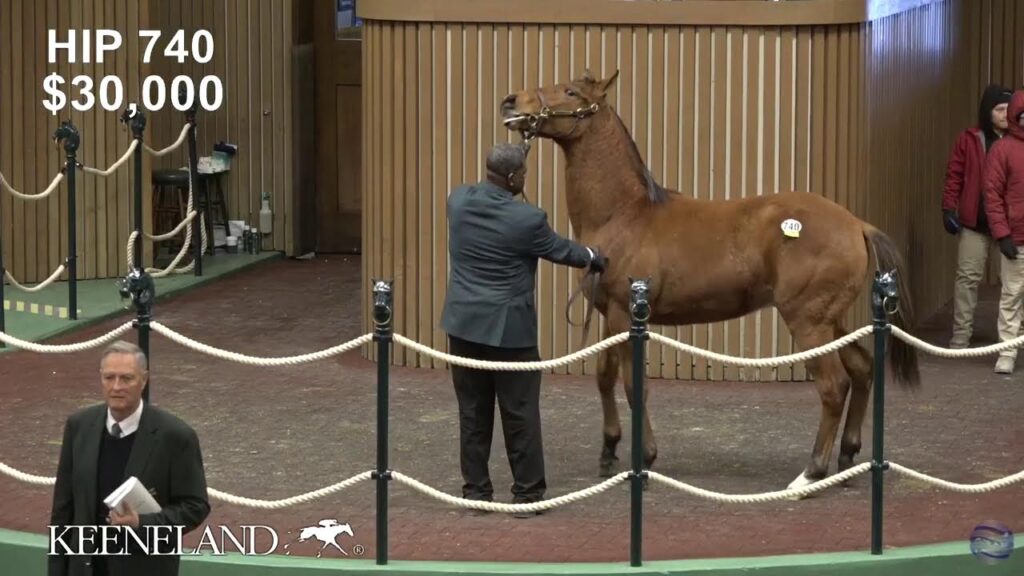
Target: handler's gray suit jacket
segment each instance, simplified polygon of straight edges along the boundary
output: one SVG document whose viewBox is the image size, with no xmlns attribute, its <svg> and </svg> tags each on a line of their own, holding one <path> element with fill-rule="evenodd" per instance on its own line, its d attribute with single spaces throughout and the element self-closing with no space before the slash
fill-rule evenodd
<svg viewBox="0 0 1024 576">
<path fill-rule="evenodd" d="M 487 181 L 461 186 L 451 192 L 447 202 L 449 233 L 450 272 L 445 303 L 441 321 L 443 329 L 451 336 L 486 345 L 510 348 L 526 348 L 537 346 L 537 322 L 535 304 L 535 277 L 538 258 L 578 268 L 587 267 L 592 257 L 586 247 L 560 236 L 549 226 L 546 213 L 536 206 L 523 202 L 509 192 Z"/>
</svg>

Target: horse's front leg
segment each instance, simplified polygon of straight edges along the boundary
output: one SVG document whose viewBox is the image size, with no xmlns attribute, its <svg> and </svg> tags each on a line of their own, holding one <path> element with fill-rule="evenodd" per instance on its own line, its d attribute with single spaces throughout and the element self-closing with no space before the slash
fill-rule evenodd
<svg viewBox="0 0 1024 576">
<path fill-rule="evenodd" d="M 615 474 L 618 460 L 616 453 L 617 446 L 621 439 L 621 425 L 615 397 L 615 387 L 619 370 L 619 359 L 618 352 L 614 349 L 607 349 L 599 353 L 598 364 L 597 382 L 601 398 L 603 413 L 603 444 L 599 464 L 599 474 L 603 477 L 610 477 Z M 607 338 L 611 335 L 606 323 L 603 339 Z"/>
</svg>

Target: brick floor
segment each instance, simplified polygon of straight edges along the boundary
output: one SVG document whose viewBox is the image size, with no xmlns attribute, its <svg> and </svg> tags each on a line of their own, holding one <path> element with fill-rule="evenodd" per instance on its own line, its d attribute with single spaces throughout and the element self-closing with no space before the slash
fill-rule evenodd
<svg viewBox="0 0 1024 576">
<path fill-rule="evenodd" d="M 153 336 L 153 400 L 193 424 L 201 438 L 209 485 L 235 494 L 267 499 L 291 496 L 327 485 L 374 466 L 375 367 L 355 352 L 331 360 L 289 368 L 258 369 L 208 358 Z M 803 468 L 817 424 L 819 404 L 811 383 L 723 383 L 651 381 L 653 421 L 659 442 L 658 471 L 698 486 L 732 493 L 769 491 L 785 487 Z M 256 355 L 289 355 L 323 348 L 359 335 L 359 259 L 330 256 L 309 261 L 277 261 L 159 304 L 156 315 L 162 323 L 211 345 Z M 994 358 L 953 361 L 925 357 L 922 366 L 924 386 L 917 394 L 889 388 L 886 445 L 889 459 L 956 482 L 982 482 L 1024 469 L 1024 376 L 1000 377 L 990 372 Z M 627 485 L 525 521 L 497 514 L 474 518 L 392 482 L 390 523 L 391 558 L 516 561 L 627 561 L 629 549 L 629 491 Z M 644 557 L 649 560 L 867 549 L 870 540 L 869 479 L 863 475 L 846 486 L 804 501 L 754 505 L 724 505 L 698 500 L 653 483 L 646 495 Z M 0 356 L 0 436 L 0 461 L 35 474 L 54 474 L 65 415 L 100 398 L 95 352 L 47 357 L 18 351 Z M 392 371 L 392 467 L 451 494 L 460 493 L 455 397 L 446 371 L 398 368 Z M 938 491 L 891 474 L 887 476 L 885 543 L 896 546 L 964 540 L 977 523 L 991 518 L 1024 531 L 1024 485 L 976 496 Z M 545 376 L 542 403 L 549 491 L 551 497 L 595 484 L 600 440 L 600 405 L 592 378 Z M 214 502 L 208 525 L 269 524 L 286 539 L 324 517 L 351 523 L 356 536 L 342 541 L 374 554 L 374 486 L 366 482 L 341 493 L 285 510 L 262 511 Z M 1 478 L 0 523 L 0 527 L 45 533 L 52 491 Z M 508 501 L 511 480 L 499 432 L 492 453 L 492 475 L 498 499 Z M 983 292 L 978 345 L 994 341 L 994 291 Z M 946 342 L 947 310 L 919 333 L 937 344 Z M 126 320 L 122 317 L 54 341 L 78 341 L 100 334 Z M 623 466 L 629 463 L 628 408 L 619 388 L 625 435 L 618 455 Z M 292 555 L 314 555 L 320 546 L 309 542 L 289 546 Z M 863 461 L 870 452 L 870 416 L 865 425 Z"/>
</svg>

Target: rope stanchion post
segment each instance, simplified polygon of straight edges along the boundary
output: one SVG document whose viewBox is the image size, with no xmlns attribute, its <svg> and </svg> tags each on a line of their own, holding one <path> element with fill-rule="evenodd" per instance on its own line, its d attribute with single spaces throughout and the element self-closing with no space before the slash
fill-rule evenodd
<svg viewBox="0 0 1024 576">
<path fill-rule="evenodd" d="M 377 484 L 376 531 L 376 564 L 381 565 L 387 564 L 388 558 L 388 482 L 392 477 L 388 466 L 389 442 L 389 376 L 390 348 L 393 337 L 393 291 L 391 281 L 375 280 L 373 286 L 374 305 L 373 310 L 374 333 L 373 338 L 377 346 L 377 467 L 372 476 Z"/>
<path fill-rule="evenodd" d="M 121 116 L 121 121 L 129 125 L 134 138 L 139 144 L 134 150 L 134 228 L 135 232 L 134 261 L 131 266 L 142 271 L 143 213 L 142 190 L 142 168 L 144 148 L 143 141 L 146 122 L 144 113 L 136 104 L 132 104 Z"/>
<path fill-rule="evenodd" d="M 186 121 L 189 127 L 188 134 L 188 156 L 190 173 L 188 178 L 195 179 L 198 173 L 198 162 L 196 137 L 197 125 L 196 119 L 197 105 L 194 100 L 192 107 L 185 111 Z M 202 276 L 202 266 L 203 250 L 200 232 L 192 234 L 194 263 L 193 272 L 196 277 Z M 179 91 L 181 101 L 185 101 L 186 95 L 185 85 L 183 83 Z M 197 217 L 192 221 L 200 226 L 204 225 L 201 218 Z M 192 192 L 196 194 L 195 185 L 193 180 Z M 207 206 L 210 200 L 207 196 Z"/>
<path fill-rule="evenodd" d="M 887 314 L 895 312 L 898 302 L 898 294 L 896 272 L 891 272 L 876 272 L 872 293 L 873 330 L 874 340 L 873 378 L 874 382 L 873 419 L 873 432 L 871 508 L 871 554 L 876 555 L 882 554 L 884 471 L 889 467 L 884 457 L 885 353 L 891 329 Z"/>
<path fill-rule="evenodd" d="M 70 120 L 62 122 L 54 133 L 54 140 L 58 142 L 62 141 L 66 156 L 66 161 L 64 172 L 67 180 L 68 222 L 67 228 L 68 242 L 67 268 L 68 274 L 68 313 L 71 320 L 78 320 L 77 295 L 77 241 L 76 218 L 76 173 L 78 166 L 76 157 L 80 142 L 80 136 L 78 131 Z"/>
<path fill-rule="evenodd" d="M 647 475 L 643 462 L 644 410 L 644 379 L 646 367 L 645 346 L 648 335 L 647 323 L 651 312 L 648 298 L 649 290 L 649 280 L 631 280 L 631 301 L 630 310 L 632 321 L 629 338 L 632 343 L 632 405 L 631 409 L 632 423 L 632 442 L 631 455 L 632 459 L 631 486 L 631 516 L 630 565 L 636 567 L 641 566 L 642 560 L 643 493 Z"/>
<path fill-rule="evenodd" d="M 155 300 L 155 284 L 153 278 L 143 268 L 135 268 L 123 279 L 119 281 L 119 291 L 122 298 L 135 306 L 137 315 L 134 326 L 138 332 L 138 344 L 146 356 L 148 365 L 151 371 L 152 364 L 150 352 L 150 324 L 152 320 L 152 307 Z M 152 377 L 143 391 L 143 400 L 149 402 L 152 385 Z"/>
</svg>

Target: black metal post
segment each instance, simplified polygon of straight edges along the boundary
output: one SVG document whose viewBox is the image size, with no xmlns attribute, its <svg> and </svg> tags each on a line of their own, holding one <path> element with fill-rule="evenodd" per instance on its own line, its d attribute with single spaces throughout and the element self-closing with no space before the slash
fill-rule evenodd
<svg viewBox="0 0 1024 576">
<path fill-rule="evenodd" d="M 642 497 L 647 474 L 644 468 L 643 454 L 644 412 L 644 379 L 646 366 L 644 346 L 648 336 L 646 323 L 650 316 L 650 308 L 648 299 L 649 280 L 631 280 L 631 304 L 630 308 L 632 323 L 629 337 L 632 343 L 632 436 L 631 509 L 630 565 L 636 567 L 641 565 L 642 548 L 643 504 Z"/>
<path fill-rule="evenodd" d="M 144 132 L 146 124 L 145 115 L 141 108 L 133 104 L 121 115 L 121 121 L 129 124 L 134 138 L 138 143 L 134 153 L 134 229 L 136 233 L 134 253 L 133 267 L 140 270 L 143 268 L 142 259 L 143 235 L 142 166 L 144 147 Z"/>
<path fill-rule="evenodd" d="M 67 261 L 68 283 L 68 312 L 70 320 L 77 320 L 78 316 L 77 305 L 77 242 L 76 219 L 76 179 L 77 163 L 76 156 L 80 143 L 80 134 L 70 120 L 62 122 L 54 134 L 54 141 L 62 141 L 66 155 L 66 162 L 63 170 L 67 181 L 68 217 L 68 250 Z"/>
<path fill-rule="evenodd" d="M 872 293 L 872 300 L 874 347 L 874 365 L 873 369 L 874 391 L 872 474 L 872 491 L 871 554 L 882 555 L 883 517 L 883 473 L 888 467 L 888 463 L 884 459 L 884 413 L 885 391 L 885 357 L 887 341 L 892 331 L 886 314 L 895 312 L 898 302 L 897 278 L 894 272 L 876 272 Z"/>
<path fill-rule="evenodd" d="M 152 365 L 149 342 L 150 330 L 150 323 L 152 319 L 152 309 L 155 299 L 155 284 L 153 278 L 143 268 L 134 268 L 119 284 L 119 291 L 123 299 L 130 299 L 131 304 L 135 306 L 137 315 L 134 325 L 138 332 L 138 344 L 145 354 L 150 369 Z M 142 399 L 149 403 L 150 393 L 153 383 L 151 377 L 143 392 Z"/>
<path fill-rule="evenodd" d="M 197 105 L 194 101 L 192 107 L 185 111 L 185 118 L 189 125 L 188 144 L 190 191 L 193 197 L 193 209 L 198 212 L 192 223 L 192 233 L 194 268 L 194 273 L 196 277 L 202 276 L 202 260 L 203 256 L 201 239 L 202 235 L 202 221 L 199 209 L 197 182 L 198 174 L 198 162 L 196 138 L 197 123 L 196 118 Z M 180 89 L 180 101 L 184 102 L 186 97 L 184 83 Z"/>
<path fill-rule="evenodd" d="M 388 481 L 392 478 L 388 467 L 389 437 L 389 354 L 393 331 L 393 301 L 392 282 L 375 279 L 373 288 L 374 300 L 373 320 L 375 325 L 373 339 L 377 345 L 377 467 L 373 475 L 377 482 L 376 549 L 376 563 L 381 566 L 388 563 Z"/>
</svg>

